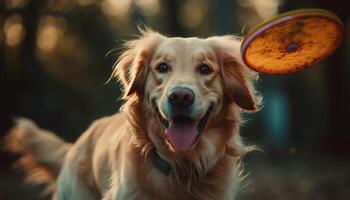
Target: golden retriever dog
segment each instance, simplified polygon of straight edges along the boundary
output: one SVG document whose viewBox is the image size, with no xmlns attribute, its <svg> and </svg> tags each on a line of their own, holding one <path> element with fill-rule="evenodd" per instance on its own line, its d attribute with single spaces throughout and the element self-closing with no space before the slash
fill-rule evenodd
<svg viewBox="0 0 350 200">
<path fill-rule="evenodd" d="M 162 200 L 197 199 L 201 200 L 212 199 L 234 199 L 240 188 L 241 174 L 239 163 L 241 156 L 252 149 L 244 145 L 239 134 L 239 128 L 241 121 L 240 114 L 247 111 L 252 112 L 259 108 L 261 100 L 253 88 L 253 83 L 257 78 L 257 74 L 249 70 L 242 62 L 240 55 L 240 38 L 235 36 L 215 36 L 204 39 L 194 38 L 167 37 L 150 30 L 143 30 L 140 38 L 125 43 L 125 50 L 116 63 L 112 76 L 117 78 L 123 86 L 125 103 L 118 114 L 96 120 L 74 144 L 67 143 L 50 132 L 39 128 L 29 120 L 21 118 L 7 136 L 6 145 L 8 150 L 22 155 L 18 163 L 27 170 L 29 182 L 49 184 L 47 191 L 57 200 Z"/>
</svg>

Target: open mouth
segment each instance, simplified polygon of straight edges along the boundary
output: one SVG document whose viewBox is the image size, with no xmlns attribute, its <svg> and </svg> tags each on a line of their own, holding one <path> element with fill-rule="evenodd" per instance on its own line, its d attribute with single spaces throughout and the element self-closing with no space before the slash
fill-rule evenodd
<svg viewBox="0 0 350 200">
<path fill-rule="evenodd" d="M 154 105 L 158 115 L 161 123 L 165 130 L 166 137 L 169 143 L 176 152 L 190 150 L 191 148 L 196 142 L 201 133 L 205 128 L 209 118 L 211 109 L 212 107 L 209 108 L 203 117 L 199 120 L 195 120 L 190 117 L 186 115 L 178 115 L 174 116 L 168 120 L 162 117 L 156 105 Z"/>
</svg>

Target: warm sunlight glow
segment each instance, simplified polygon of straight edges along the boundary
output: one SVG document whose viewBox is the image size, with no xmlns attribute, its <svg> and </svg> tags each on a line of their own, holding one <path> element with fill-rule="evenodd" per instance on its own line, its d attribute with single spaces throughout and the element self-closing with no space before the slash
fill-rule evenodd
<svg viewBox="0 0 350 200">
<path fill-rule="evenodd" d="M 187 1 L 182 7 L 179 14 L 179 20 L 182 25 L 186 27 L 191 28 L 198 26 L 202 21 L 205 13 L 207 9 L 207 4 L 199 0 L 189 0 L 191 1 Z"/>
<path fill-rule="evenodd" d="M 23 40 L 25 36 L 25 29 L 22 23 L 22 17 L 19 15 L 13 15 L 7 19 L 4 25 L 4 31 L 6 44 L 9 46 L 14 47 L 18 46 Z"/>
<path fill-rule="evenodd" d="M 30 0 L 5 0 L 4 3 L 6 8 L 9 9 L 17 8 L 21 8 L 27 5 L 29 1 Z"/>
<path fill-rule="evenodd" d="M 104 13 L 113 17 L 124 18 L 125 18 L 129 15 L 128 14 L 131 7 L 131 0 L 105 0 L 101 3 L 101 7 Z"/>
<path fill-rule="evenodd" d="M 274 16 L 278 13 L 278 6 L 283 3 L 282 0 L 236 0 L 238 4 L 242 7 L 249 7 L 255 10 L 258 15 L 260 19 L 266 19 L 270 18 Z"/>
<path fill-rule="evenodd" d="M 154 15 L 158 13 L 160 9 L 160 5 L 159 0 L 134 0 L 135 3 L 137 7 L 138 7 L 142 10 L 144 15 L 149 16 Z"/>
<path fill-rule="evenodd" d="M 76 1 L 74 0 L 53 0 L 51 1 L 47 1 L 47 3 L 46 4 L 48 9 L 53 11 L 60 12 L 68 12 L 74 9 L 75 5 L 76 5 Z"/>
<path fill-rule="evenodd" d="M 78 4 L 81 6 L 88 6 L 93 4 L 96 3 L 96 0 L 77 0 Z"/>
<path fill-rule="evenodd" d="M 258 14 L 260 18 L 265 19 L 275 16 L 278 12 L 278 7 L 280 4 L 280 0 L 249 0 L 250 2 L 254 7 Z"/>
<path fill-rule="evenodd" d="M 58 41 L 63 34 L 62 27 L 60 27 L 60 25 L 59 20 L 54 17 L 50 16 L 49 16 L 42 19 L 39 28 L 37 43 L 38 49 L 45 52 L 49 52 L 53 50 L 56 46 Z"/>
</svg>

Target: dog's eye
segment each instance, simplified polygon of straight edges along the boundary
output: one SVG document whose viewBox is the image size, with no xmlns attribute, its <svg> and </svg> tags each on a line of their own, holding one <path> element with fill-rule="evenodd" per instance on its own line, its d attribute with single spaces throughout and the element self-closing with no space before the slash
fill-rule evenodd
<svg viewBox="0 0 350 200">
<path fill-rule="evenodd" d="M 169 66 L 167 64 L 163 63 L 159 64 L 156 68 L 156 71 L 159 73 L 167 73 L 169 70 Z"/>
<path fill-rule="evenodd" d="M 201 64 L 198 69 L 200 74 L 207 75 L 211 73 L 212 73 L 212 69 L 206 64 Z"/>
</svg>

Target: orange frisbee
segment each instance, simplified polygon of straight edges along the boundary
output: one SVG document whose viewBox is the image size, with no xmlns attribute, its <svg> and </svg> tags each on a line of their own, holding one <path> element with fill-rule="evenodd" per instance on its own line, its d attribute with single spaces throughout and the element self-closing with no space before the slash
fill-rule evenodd
<svg viewBox="0 0 350 200">
<path fill-rule="evenodd" d="M 295 72 L 312 66 L 325 59 L 335 51 L 343 39 L 343 25 L 340 19 L 333 13 L 329 11 L 321 9 L 302 9 L 284 13 L 258 25 L 249 32 L 244 38 L 241 48 L 242 57 L 245 64 L 252 69 L 258 72 L 270 74 L 283 74 Z"/>
</svg>

